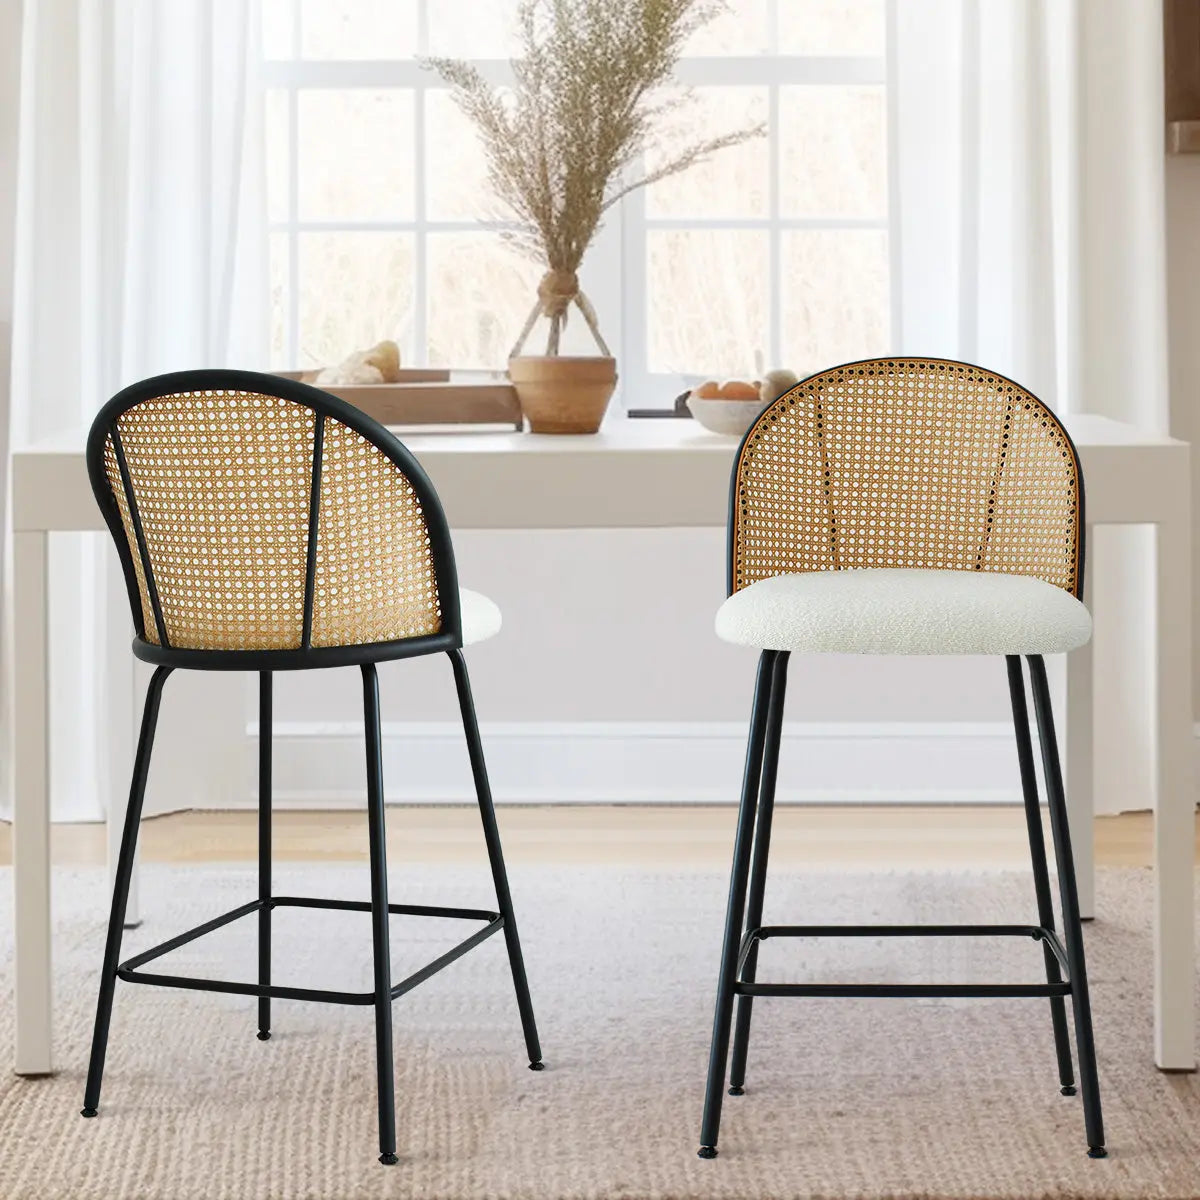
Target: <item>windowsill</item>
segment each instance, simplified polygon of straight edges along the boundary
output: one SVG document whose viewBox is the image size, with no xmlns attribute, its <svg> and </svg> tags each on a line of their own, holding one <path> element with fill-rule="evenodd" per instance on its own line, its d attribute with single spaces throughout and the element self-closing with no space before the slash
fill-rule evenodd
<svg viewBox="0 0 1200 1200">
<path fill-rule="evenodd" d="M 1200 153 L 1200 119 L 1170 121 L 1167 125 L 1167 153 L 1174 155 Z"/>
</svg>

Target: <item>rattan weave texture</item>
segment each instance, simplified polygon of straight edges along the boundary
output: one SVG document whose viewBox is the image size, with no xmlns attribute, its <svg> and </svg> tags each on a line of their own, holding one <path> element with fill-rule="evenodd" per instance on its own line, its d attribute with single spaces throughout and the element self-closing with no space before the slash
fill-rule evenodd
<svg viewBox="0 0 1200 1200">
<path fill-rule="evenodd" d="M 240 391 L 209 391 L 172 394 L 142 401 L 119 415 L 117 427 L 169 643 L 175 648 L 213 650 L 284 650 L 302 647 L 315 422 L 324 421 L 312 635 L 313 646 L 357 645 L 438 632 L 441 619 L 428 532 L 419 500 L 401 470 L 357 432 L 302 405 L 280 397 Z M 161 642 L 112 437 L 105 444 L 105 468 L 122 518 L 138 581 L 147 642 Z"/>
<path fill-rule="evenodd" d="M 1037 577 L 1077 595 L 1080 591 L 1082 483 L 1074 449 L 1056 417 L 1035 396 L 1006 378 L 966 364 L 931 359 L 887 359 L 848 364 L 805 379 L 764 411 L 745 439 L 737 464 L 731 535 L 730 592 L 780 574 L 868 567 L 980 570 Z"/>
<path fill-rule="evenodd" d="M 312 638 L 313 646 L 338 646 L 393 640 L 436 633 L 440 630 L 440 609 L 429 536 L 419 500 L 408 480 L 379 450 L 350 428 L 327 418 L 324 436 L 324 468 L 321 481 Z"/>
</svg>

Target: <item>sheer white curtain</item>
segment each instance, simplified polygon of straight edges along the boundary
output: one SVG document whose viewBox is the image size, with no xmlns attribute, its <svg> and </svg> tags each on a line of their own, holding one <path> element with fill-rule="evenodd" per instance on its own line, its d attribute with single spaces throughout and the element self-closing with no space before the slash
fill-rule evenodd
<svg viewBox="0 0 1200 1200">
<path fill-rule="evenodd" d="M 1012 374 L 1059 409 L 1097 412 L 1159 428 L 1167 423 L 1161 6 L 1153 0 L 894 0 L 895 134 L 904 348 L 920 354 L 944 350 Z"/>
<path fill-rule="evenodd" d="M 257 126 L 257 1 L 249 0 L 27 0 L 21 60 L 21 105 L 14 392 L 24 430 L 34 436 L 85 420 L 114 389 L 140 376 L 167 369 L 261 362 L 266 335 L 264 206 L 261 170 L 252 151 L 262 138 Z"/>
<path fill-rule="evenodd" d="M 7 667 L 12 659 L 5 652 L 11 641 L 10 540 L 8 536 L 8 461 L 11 426 L 11 357 L 14 302 L 15 205 L 19 102 L 19 63 L 22 17 L 21 3 L 0 6 L 0 763 L 6 773 L 12 760 L 10 741 L 11 691 Z M 11 793 L 10 780 L 0 773 L 0 815 L 7 813 Z"/>
<path fill-rule="evenodd" d="M 893 0 L 894 148 L 893 180 L 899 201 L 903 350 L 964 358 L 1014 376 L 1059 410 L 1098 413 L 1161 431 L 1169 421 L 1167 357 L 1161 5 L 1155 0 Z M 1151 682 L 1139 671 L 1139 646 L 1150 610 L 1150 542 L 1144 529 L 1100 529 L 1088 549 L 1093 592 L 1105 598 L 1097 613 L 1096 687 L 1098 736 L 1126 746 L 1121 776 L 1095 780 L 1100 811 L 1139 807 L 1153 769 L 1148 747 L 1137 742 L 1132 714 L 1152 703 Z"/>
<path fill-rule="evenodd" d="M 84 426 L 102 402 L 127 382 L 161 371 L 208 366 L 265 364 L 267 305 L 265 212 L 259 108 L 258 0 L 25 0 L 20 45 L 14 308 L 9 426 L 14 443 Z M 109 626 L 120 625 L 121 659 L 128 664 L 128 613 L 107 614 L 104 602 L 112 555 L 94 536 L 54 538 L 51 627 L 52 695 L 58 729 L 80 752 L 55 760 L 52 784 L 55 817 L 101 817 L 95 779 L 104 777 L 97 713 L 103 711 L 101 656 L 110 649 Z"/>
</svg>

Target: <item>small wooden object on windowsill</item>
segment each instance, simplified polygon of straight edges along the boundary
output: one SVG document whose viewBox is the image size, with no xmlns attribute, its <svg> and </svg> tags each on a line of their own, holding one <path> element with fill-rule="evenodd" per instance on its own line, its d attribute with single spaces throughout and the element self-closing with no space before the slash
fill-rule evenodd
<svg viewBox="0 0 1200 1200">
<path fill-rule="evenodd" d="M 473 424 L 510 425 L 518 431 L 523 429 L 523 418 L 515 387 L 504 381 L 465 382 L 451 380 L 451 371 L 443 369 L 409 369 L 401 368 L 398 382 L 375 384 L 314 384 L 317 371 L 293 371 L 277 372 L 280 376 L 317 386 L 357 407 L 384 425 L 454 425 Z"/>
<path fill-rule="evenodd" d="M 1178 120 L 1167 123 L 1168 141 L 1167 147 L 1168 153 L 1177 154 L 1200 153 L 1200 119 L 1194 120 Z"/>
<path fill-rule="evenodd" d="M 1164 50 L 1165 114 L 1167 125 L 1167 152 L 1173 154 L 1200 153 L 1200 2 L 1196 0 L 1164 0 Z"/>
</svg>

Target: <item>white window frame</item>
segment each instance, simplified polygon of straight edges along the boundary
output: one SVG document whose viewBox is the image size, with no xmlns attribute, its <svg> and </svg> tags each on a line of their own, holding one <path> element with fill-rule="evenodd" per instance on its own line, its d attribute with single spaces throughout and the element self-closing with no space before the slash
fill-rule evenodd
<svg viewBox="0 0 1200 1200">
<path fill-rule="evenodd" d="M 284 337 L 287 356 L 298 360 L 299 323 L 298 248 L 301 233 L 382 232 L 410 234 L 414 240 L 413 323 L 414 365 L 425 365 L 428 348 L 428 236 L 441 233 L 503 231 L 505 223 L 476 220 L 439 220 L 429 217 L 426 206 L 426 99 L 430 91 L 446 88 L 438 73 L 423 68 L 414 60 L 317 60 L 301 58 L 299 0 L 291 0 L 292 58 L 264 60 L 263 86 L 286 93 L 288 113 L 287 217 L 269 222 L 270 234 L 284 234 L 288 247 L 287 308 Z M 675 78 L 686 87 L 748 86 L 767 89 L 769 130 L 778 130 L 780 88 L 799 85 L 884 86 L 888 119 L 888 212 L 879 218 L 818 217 L 795 218 L 782 215 L 779 138 L 768 135 L 768 212 L 760 218 L 651 217 L 647 212 L 645 190 L 634 191 L 611 211 L 583 266 L 583 281 L 599 313 L 601 325 L 619 363 L 625 408 L 669 408 L 673 393 L 700 380 L 700 375 L 654 374 L 649 369 L 647 267 L 648 234 L 658 230 L 765 230 L 770 268 L 766 366 L 782 363 L 782 238 L 785 231 L 878 229 L 888 233 L 892 351 L 900 342 L 900 290 L 894 153 L 893 48 L 894 0 L 887 0 L 887 47 L 883 55 L 846 57 L 781 55 L 772 52 L 747 56 L 685 58 L 679 64 Z M 299 220 L 298 95 L 302 89 L 404 88 L 413 94 L 414 208 L 411 220 Z M 511 66 L 506 59 L 472 59 L 473 64 L 498 87 L 512 82 Z M 427 5 L 437 0 L 418 0 L 418 54 L 428 47 Z M 768 0 L 771 48 L 778 44 L 778 5 L 787 0 Z"/>
</svg>

